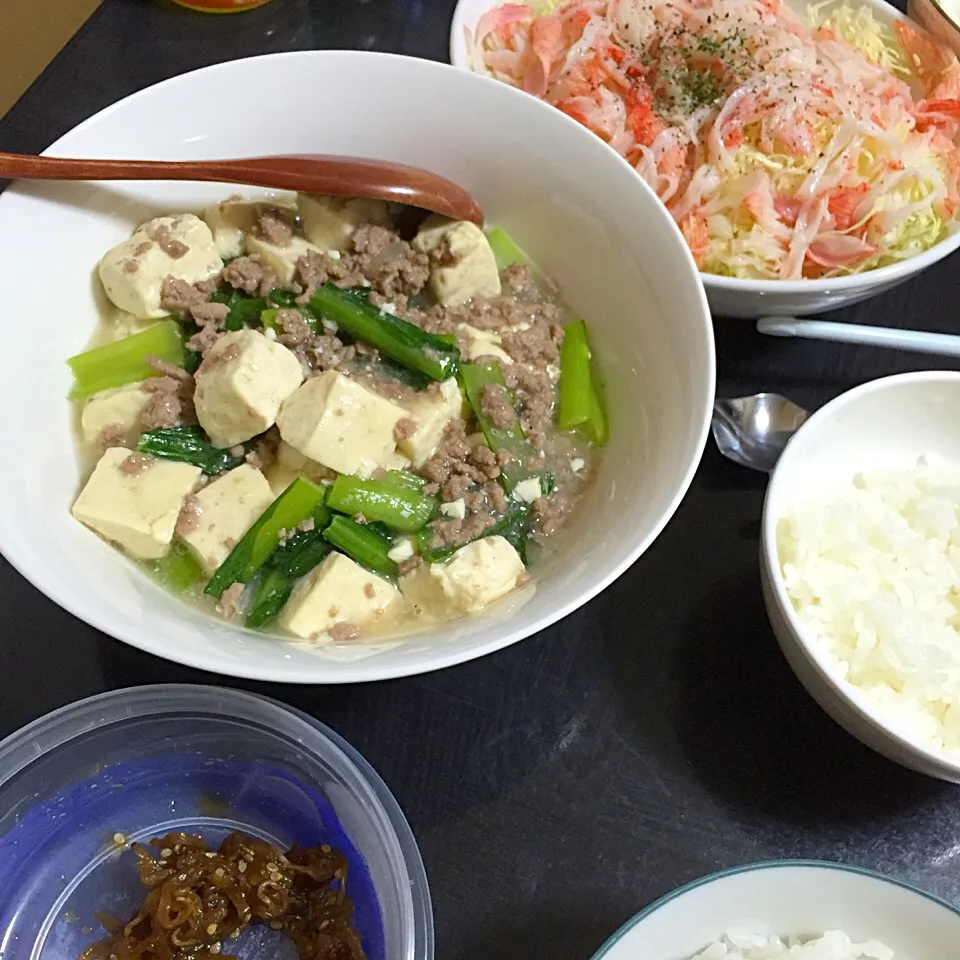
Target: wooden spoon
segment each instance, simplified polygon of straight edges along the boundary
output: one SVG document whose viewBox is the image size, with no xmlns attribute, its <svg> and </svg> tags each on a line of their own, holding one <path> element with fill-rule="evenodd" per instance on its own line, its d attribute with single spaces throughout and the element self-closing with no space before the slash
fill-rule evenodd
<svg viewBox="0 0 960 960">
<path fill-rule="evenodd" d="M 477 201 L 466 191 L 446 178 L 419 168 L 385 161 L 332 155 L 295 155 L 258 157 L 230 160 L 192 161 L 164 161 L 75 159 L 0 153 L 0 178 L 70 180 L 178 180 L 224 182 L 334 196 L 371 198 L 403 203 L 456 219 L 483 225 L 483 213 Z"/>
</svg>

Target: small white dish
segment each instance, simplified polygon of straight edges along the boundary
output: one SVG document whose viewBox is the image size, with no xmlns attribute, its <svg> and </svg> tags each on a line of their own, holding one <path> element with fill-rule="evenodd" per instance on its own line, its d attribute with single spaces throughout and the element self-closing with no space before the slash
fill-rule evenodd
<svg viewBox="0 0 960 960">
<path fill-rule="evenodd" d="M 771 477 L 764 504 L 761 543 L 761 583 L 767 612 L 778 642 L 788 662 L 808 692 L 833 719 L 863 743 L 899 764 L 934 777 L 960 783 L 960 758 L 917 741 L 892 727 L 857 687 L 837 678 L 835 667 L 796 614 L 782 579 L 776 539 L 777 523 L 791 505 L 823 489 L 832 489 L 852 479 L 858 472 L 887 467 L 912 468 L 924 454 L 960 464 L 960 431 L 956 430 L 960 406 L 960 372 L 925 371 L 882 378 L 848 391 L 813 414 L 787 445 Z"/>
<path fill-rule="evenodd" d="M 894 879 L 864 870 L 835 863 L 812 861 L 775 861 L 734 868 L 696 880 L 659 899 L 625 924 L 596 953 L 592 960 L 688 960 L 733 929 L 756 929 L 785 938 L 789 936 L 814 937 L 831 930 L 841 930 L 857 941 L 877 940 L 894 950 L 896 960 L 941 960 L 956 956 L 960 933 L 960 912 L 945 902 Z"/>
<path fill-rule="evenodd" d="M 904 282 L 951 254 L 960 247 L 960 224 L 955 224 L 953 232 L 928 250 L 902 262 L 864 273 L 839 278 L 816 280 L 744 280 L 701 273 L 713 316 L 754 319 L 769 315 L 809 316 L 841 308 L 868 299 Z M 482 15 L 507 0 L 459 0 L 453 16 L 449 40 L 451 64 L 468 72 L 472 68 L 464 32 L 473 31 Z M 871 10 L 882 23 L 908 19 L 885 0 L 855 0 Z M 793 7 L 805 10 L 808 5 L 800 0 L 792 0 Z"/>
<path fill-rule="evenodd" d="M 69 515 L 81 479 L 74 459 L 67 358 L 83 349 L 98 321 L 94 267 L 104 252 L 129 235 L 136 224 L 163 212 L 199 210 L 238 191 L 233 185 L 186 183 L 19 183 L 0 196 L 0 221 L 8 237 L 2 291 L 8 318 L 3 341 L 8 361 L 0 386 L 0 436 L 8 463 L 0 478 L 0 550 L 17 569 L 57 603 L 100 630 L 153 654 L 216 673 L 280 682 L 325 683 L 369 681 L 438 669 L 495 651 L 547 627 L 597 595 L 646 551 L 669 520 L 689 486 L 707 438 L 715 386 L 713 330 L 697 270 L 675 223 L 626 163 L 575 122 L 518 91 L 431 61 L 365 52 L 309 50 L 226 63 L 171 79 L 114 104 L 68 133 L 47 152 L 59 156 L 188 159 L 324 152 L 387 159 L 423 167 L 455 180 L 479 199 L 489 221 L 504 228 L 560 284 L 573 308 L 591 323 L 593 343 L 606 377 L 612 435 L 592 488 L 550 559 L 533 572 L 539 584 L 523 605 L 440 626 L 384 648 L 358 642 L 331 648 L 277 640 L 207 616 L 175 599 Z M 338 92 L 319 108 L 317 97 L 326 89 Z"/>
</svg>

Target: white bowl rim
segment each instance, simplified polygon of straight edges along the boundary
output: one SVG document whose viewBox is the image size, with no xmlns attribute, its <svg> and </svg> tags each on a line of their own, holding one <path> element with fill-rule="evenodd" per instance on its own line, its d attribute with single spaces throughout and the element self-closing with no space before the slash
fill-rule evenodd
<svg viewBox="0 0 960 960">
<path fill-rule="evenodd" d="M 602 960 L 619 941 L 629 934 L 631 930 L 663 906 L 701 887 L 736 875 L 775 869 L 792 868 L 821 869 L 853 874 L 897 887 L 909 893 L 926 899 L 960 917 L 960 909 L 939 897 L 903 881 L 866 868 L 832 861 L 812 859 L 780 859 L 752 863 L 716 871 L 688 882 L 660 897 L 625 923 L 607 939 L 590 960 Z"/>
<path fill-rule="evenodd" d="M 912 739 L 892 728 L 872 706 L 865 702 L 853 686 L 837 680 L 827 666 L 827 659 L 816 647 L 809 631 L 799 620 L 785 588 L 780 570 L 775 527 L 778 517 L 773 516 L 771 501 L 778 481 L 790 468 L 790 442 L 776 464 L 765 494 L 762 514 L 761 541 L 765 564 L 770 574 L 770 580 L 778 605 L 802 651 L 824 681 L 873 728 L 900 745 L 908 752 L 922 756 L 936 766 L 949 768 L 952 772 L 960 773 L 960 758 Z M 945 370 L 924 370 L 892 375 L 872 380 L 844 392 L 813 413 L 797 432 L 810 431 L 848 404 L 860 398 L 904 383 L 945 382 L 960 384 L 960 372 Z"/>
<path fill-rule="evenodd" d="M 90 613 L 63 596 L 57 579 L 48 577 L 43 568 L 35 569 L 7 545 L 0 543 L 0 554 L 32 585 L 68 613 L 101 632 L 132 647 L 171 662 L 227 677 L 290 684 L 352 684 L 420 675 L 479 659 L 527 639 L 559 622 L 594 599 L 620 577 L 655 543 L 686 497 L 701 462 L 709 434 L 713 399 L 716 389 L 716 351 L 711 314 L 702 282 L 698 282 L 698 295 L 704 319 L 704 333 L 708 340 L 708 369 L 704 371 L 709 388 L 696 443 L 697 455 L 692 457 L 665 510 L 646 535 L 631 548 L 602 580 L 560 602 L 526 634 L 508 627 L 491 639 L 479 639 L 469 647 L 445 651 L 438 646 L 427 661 L 416 660 L 385 668 L 373 658 L 357 662 L 318 665 L 318 674 L 293 675 L 278 662 L 277 667 L 250 669 L 244 662 L 211 664 L 207 658 L 193 655 L 190 649 L 172 649 L 143 641 L 136 632 L 118 631 L 107 619 Z M 231 69 L 238 62 L 341 58 L 353 60 L 378 60 L 415 63 L 419 69 L 433 70 L 440 74 L 458 69 L 450 64 L 401 54 L 373 51 L 326 49 L 287 51 L 234 59 L 181 73 L 141 89 L 110 104 L 74 126 L 44 150 L 41 155 L 56 155 L 62 141 L 114 112 L 124 104 L 150 92 L 188 82 L 196 75 Z M 558 111 L 553 111 L 581 135 L 593 136 L 577 122 Z M 526 98 L 527 94 L 503 84 L 497 84 L 509 97 Z M 697 278 L 702 276 L 696 269 L 685 243 L 683 248 Z M 496 82 L 472 73 L 478 83 Z M 628 167 L 627 161 L 612 151 L 617 160 Z M 671 227 L 680 235 L 676 223 L 669 217 Z"/>
<path fill-rule="evenodd" d="M 839 277 L 795 280 L 742 279 L 698 271 L 705 286 L 723 290 L 761 295 L 774 293 L 784 295 L 814 293 L 827 290 L 838 293 L 880 285 L 886 281 L 891 284 L 926 269 L 960 248 L 960 213 L 954 221 L 956 229 L 927 250 L 901 261 L 861 273 Z M 458 0 L 452 19 L 448 42 L 449 62 L 458 69 L 474 73 L 456 54 L 458 35 L 464 27 L 461 9 L 467 0 Z M 885 0 L 856 0 L 861 4 L 881 11 L 892 20 L 916 22 Z M 489 0 L 491 9 L 501 5 L 508 0 Z"/>
</svg>

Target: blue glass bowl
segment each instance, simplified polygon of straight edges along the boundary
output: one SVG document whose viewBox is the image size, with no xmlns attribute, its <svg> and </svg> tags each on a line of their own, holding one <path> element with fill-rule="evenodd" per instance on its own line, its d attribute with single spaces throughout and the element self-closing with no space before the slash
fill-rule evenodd
<svg viewBox="0 0 960 960">
<path fill-rule="evenodd" d="M 71 960 L 106 933 L 95 918 L 95 910 L 122 918 L 133 914 L 144 894 L 127 841 L 145 841 L 175 831 L 198 833 L 213 846 L 236 829 L 281 846 L 331 844 L 349 859 L 348 891 L 356 907 L 355 920 L 369 960 L 432 960 L 434 954 L 431 904 L 425 873 L 412 833 L 393 796 L 372 768 L 338 735 L 305 714 L 259 696 L 215 687 L 165 685 L 125 689 L 84 700 L 41 718 L 0 743 L 0 952 L 1 960 Z M 293 946 L 267 927 L 256 926 L 230 944 L 230 953 L 240 958 L 297 956 Z"/>
</svg>

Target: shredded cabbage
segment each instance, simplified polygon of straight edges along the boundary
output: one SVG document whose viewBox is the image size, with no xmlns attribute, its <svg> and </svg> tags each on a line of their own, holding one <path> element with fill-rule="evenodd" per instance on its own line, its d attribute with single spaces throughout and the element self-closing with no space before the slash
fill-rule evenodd
<svg viewBox="0 0 960 960">
<path fill-rule="evenodd" d="M 702 270 L 738 278 L 777 279 L 833 277 L 863 272 L 917 255 L 957 229 L 956 211 L 960 208 L 960 64 L 951 52 L 904 22 L 882 23 L 867 6 L 827 0 L 810 5 L 802 19 L 781 0 L 713 0 L 709 7 L 661 0 L 543 0 L 528 7 L 505 6 L 499 22 L 494 9 L 482 36 L 473 38 L 484 68 L 496 78 L 540 96 L 593 130 L 633 164 L 675 216 Z"/>
</svg>

